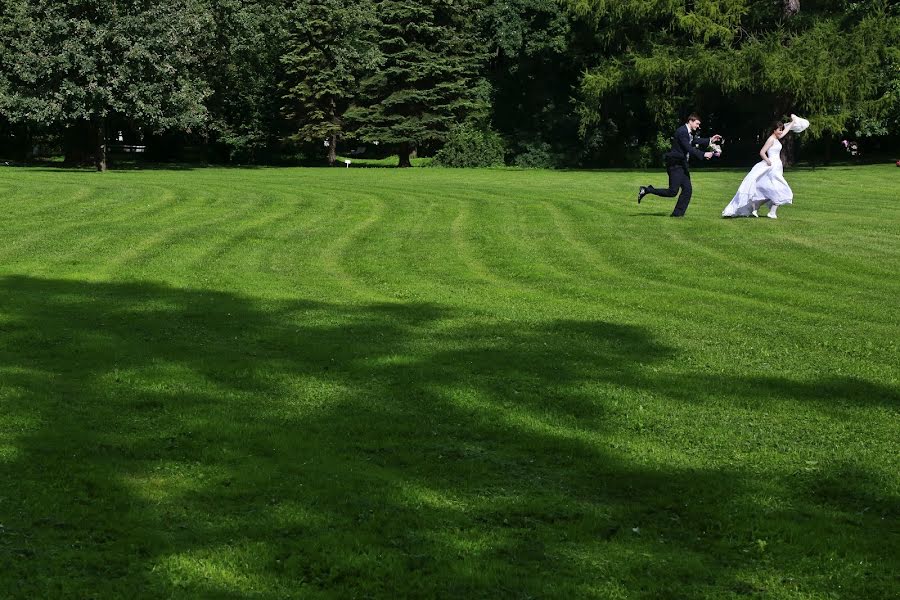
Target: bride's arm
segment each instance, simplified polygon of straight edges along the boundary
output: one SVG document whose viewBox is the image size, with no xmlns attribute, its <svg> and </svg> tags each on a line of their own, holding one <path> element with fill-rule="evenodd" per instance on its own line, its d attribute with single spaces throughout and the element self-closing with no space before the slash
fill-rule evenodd
<svg viewBox="0 0 900 600">
<path fill-rule="evenodd" d="M 779 140 L 785 137 L 789 133 L 791 132 L 791 127 L 795 121 L 792 120 L 784 124 L 783 129 L 779 132 L 775 132 L 775 134 Z"/>
<path fill-rule="evenodd" d="M 764 145 L 761 149 L 759 153 L 763 161 L 765 161 L 771 167 L 771 160 L 767 157 L 767 152 L 772 145 L 774 141 L 774 135 L 768 138 Z"/>
</svg>

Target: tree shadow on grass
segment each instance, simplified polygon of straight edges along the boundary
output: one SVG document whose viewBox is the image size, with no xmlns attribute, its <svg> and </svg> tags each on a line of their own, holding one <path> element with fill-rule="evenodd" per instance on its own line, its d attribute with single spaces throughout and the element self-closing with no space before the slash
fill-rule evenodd
<svg viewBox="0 0 900 600">
<path fill-rule="evenodd" d="M 285 597 L 323 594 L 339 597 L 574 597 L 579 596 L 714 597 L 758 591 L 759 582 L 791 575 L 816 591 L 824 589 L 801 555 L 788 567 L 755 550 L 762 509 L 755 498 L 766 477 L 734 470 L 665 469 L 620 448 L 615 434 L 631 427 L 620 404 L 644 392 L 663 393 L 679 384 L 654 373 L 675 354 L 641 328 L 597 321 L 501 322 L 428 304 L 343 305 L 312 301 L 256 301 L 220 292 L 178 289 L 143 283 L 101 283 L 10 277 L 0 280 L 0 523 L 0 585 L 13 596 L 147 596 Z M 871 516 L 844 523 L 835 517 L 857 510 L 856 502 L 820 511 L 824 500 L 815 480 L 794 497 L 798 510 L 766 511 L 765 526 L 774 532 L 787 529 L 801 545 L 825 530 L 846 540 L 855 560 L 876 561 L 886 542 Z M 806 400 L 813 392 L 788 380 L 727 381 L 735 397 L 753 397 L 762 389 Z M 880 570 L 849 584 L 877 595 L 891 580 Z M 877 499 L 882 516 L 896 510 L 896 500 L 880 495 Z M 831 389 L 842 394 L 858 384 L 840 379 Z M 700 382 L 725 389 L 725 380 Z"/>
</svg>

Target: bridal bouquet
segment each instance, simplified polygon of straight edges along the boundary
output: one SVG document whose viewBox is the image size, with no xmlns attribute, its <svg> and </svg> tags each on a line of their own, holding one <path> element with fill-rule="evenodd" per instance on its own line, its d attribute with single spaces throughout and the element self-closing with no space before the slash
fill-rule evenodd
<svg viewBox="0 0 900 600">
<path fill-rule="evenodd" d="M 709 143 L 709 150 L 713 152 L 716 158 L 720 157 L 722 153 L 722 149 L 721 145 L 723 142 L 717 143 Z"/>
</svg>

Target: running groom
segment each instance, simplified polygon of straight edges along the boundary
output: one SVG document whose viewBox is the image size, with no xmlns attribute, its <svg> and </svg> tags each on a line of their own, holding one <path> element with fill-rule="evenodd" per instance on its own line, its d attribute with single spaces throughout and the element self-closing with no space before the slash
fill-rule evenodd
<svg viewBox="0 0 900 600">
<path fill-rule="evenodd" d="M 700 118 L 696 113 L 692 113 L 688 118 L 686 123 L 677 129 L 672 139 L 672 149 L 664 155 L 669 179 L 669 189 L 657 189 L 652 186 L 643 186 L 639 187 L 638 201 L 639 205 L 645 195 L 650 194 L 666 197 L 675 197 L 680 187 L 681 193 L 671 216 L 676 217 L 683 217 L 692 197 L 692 188 L 689 167 L 690 156 L 700 159 L 711 159 L 714 152 L 701 152 L 695 146 L 707 147 L 712 142 L 718 142 L 723 139 L 718 133 L 709 138 L 701 138 L 694 135 L 700 126 Z"/>
</svg>

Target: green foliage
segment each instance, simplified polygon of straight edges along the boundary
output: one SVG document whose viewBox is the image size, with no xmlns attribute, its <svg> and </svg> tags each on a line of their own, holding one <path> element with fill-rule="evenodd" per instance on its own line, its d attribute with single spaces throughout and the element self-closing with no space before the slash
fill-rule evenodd
<svg viewBox="0 0 900 600">
<path fill-rule="evenodd" d="M 585 61 L 586 49 L 577 34 L 578 28 L 574 16 L 557 0 L 498 0 L 486 3 L 482 18 L 482 37 L 487 41 L 492 59 L 488 72 L 493 91 L 491 121 L 508 142 L 512 154 L 532 154 L 533 140 L 546 140 L 551 146 L 550 153 L 564 155 L 569 163 L 582 159 L 575 146 L 578 117 L 572 97 L 583 71 L 589 65 Z"/>
<path fill-rule="evenodd" d="M 564 162 L 564 157 L 559 153 L 554 151 L 553 147 L 548 142 L 532 142 L 523 144 L 522 150 L 514 157 L 514 164 L 519 167 L 524 168 L 551 169 L 563 166 Z"/>
<path fill-rule="evenodd" d="M 445 140 L 453 125 L 468 120 L 476 120 L 486 115 L 488 107 L 488 87 L 481 73 L 483 55 L 475 36 L 474 22 L 471 13 L 477 6 L 473 0 L 450 2 L 442 0 L 424 0 L 416 2 L 393 0 L 380 0 L 376 5 L 378 20 L 379 48 L 384 61 L 379 68 L 362 80 L 357 102 L 345 115 L 362 140 L 392 145 L 399 149 L 401 165 L 407 162 L 411 149 L 420 144 Z"/>
<path fill-rule="evenodd" d="M 26 145 L 63 146 L 74 155 L 102 151 L 105 127 L 149 144 L 147 156 L 169 157 L 165 149 L 187 144 L 203 146 L 198 154 L 236 162 L 274 162 L 290 156 L 320 154 L 327 139 L 329 160 L 333 161 L 344 139 L 379 143 L 405 166 L 414 149 L 429 154 L 439 149 L 459 122 L 491 123 L 506 143 L 508 159 L 527 166 L 609 166 L 654 164 L 659 132 L 668 137 L 679 119 L 692 109 L 702 112 L 706 126 L 748 146 L 771 120 L 795 112 L 811 119 L 802 150 L 820 152 L 837 135 L 876 138 L 885 152 L 900 138 L 900 4 L 889 0 L 798 2 L 791 0 L 377 0 L 181 0 L 153 3 L 142 0 L 0 0 L 0 117 L 27 132 L 0 142 L 19 156 Z"/>
<path fill-rule="evenodd" d="M 229 160 L 239 162 L 254 162 L 262 160 L 271 155 L 280 138 L 281 120 L 281 102 L 277 90 L 283 77 L 279 62 L 285 48 L 285 14 L 282 0 L 210 0 L 213 36 L 207 49 L 204 75 L 212 91 L 206 103 L 211 117 L 207 128 L 213 141 L 224 146 Z"/>
<path fill-rule="evenodd" d="M 455 127 L 451 130 L 446 142 L 434 158 L 437 165 L 456 168 L 502 166 L 504 162 L 505 146 L 501 137 L 495 131 L 467 124 Z"/>
<path fill-rule="evenodd" d="M 508 0 L 486 3 L 481 18 L 487 30 L 483 35 L 496 50 L 504 56 L 514 60 L 523 57 L 561 56 L 569 50 L 572 24 L 570 15 L 560 3 L 555 0 Z M 517 69 L 512 63 L 508 68 Z"/>
<path fill-rule="evenodd" d="M 636 143 L 624 151 L 624 164 L 640 168 L 658 167 L 663 164 L 662 158 L 663 154 L 671 148 L 671 141 L 670 137 L 658 131 L 656 138 L 652 142 L 646 143 Z"/>
<path fill-rule="evenodd" d="M 762 127 L 772 118 L 795 112 L 811 119 L 810 137 L 843 131 L 855 114 L 881 115 L 887 106 L 880 80 L 900 40 L 898 18 L 887 2 L 855 3 L 849 13 L 844 2 L 832 1 L 803 7 L 800 14 L 792 16 L 773 11 L 774 5 L 741 0 L 699 2 L 688 5 L 670 0 L 609 2 L 602 0 L 571 0 L 568 5 L 595 25 L 595 36 L 604 51 L 581 81 L 582 134 L 612 118 L 621 121 L 626 115 L 657 127 L 668 126 L 692 109 L 714 108 L 723 114 L 719 122 L 730 122 L 734 128 Z M 617 99 L 624 95 L 640 101 L 631 105 L 632 115 L 627 114 Z M 638 133 L 643 140 L 652 134 L 649 128 Z"/>
<path fill-rule="evenodd" d="M 883 61 L 883 67 L 874 74 L 872 83 L 877 91 L 878 96 L 868 111 L 855 111 L 851 119 L 851 131 L 856 138 L 875 137 L 886 137 L 893 134 L 900 137 L 900 43 L 888 48 Z"/>
<path fill-rule="evenodd" d="M 285 112 L 293 129 L 292 137 L 304 141 L 321 142 L 328 139 L 330 162 L 334 162 L 339 137 L 345 133 L 344 114 L 356 97 L 361 78 L 377 69 L 381 61 L 375 36 L 377 22 L 374 3 L 369 0 L 350 2 L 342 0 L 298 0 L 288 14 L 289 45 L 281 60 L 285 68 L 284 95 Z"/>
<path fill-rule="evenodd" d="M 0 0 L 0 112 L 12 121 L 46 124 L 63 124 L 78 121 L 96 121 L 113 114 L 120 114 L 156 129 L 190 129 L 203 123 L 208 114 L 204 102 L 209 88 L 198 72 L 211 23 L 209 14 L 202 0 L 173 0 L 169 2 L 149 3 L 138 0 L 110 2 L 79 0 Z"/>
</svg>

